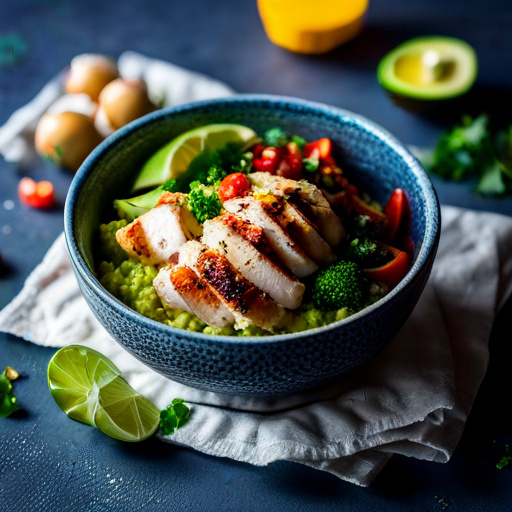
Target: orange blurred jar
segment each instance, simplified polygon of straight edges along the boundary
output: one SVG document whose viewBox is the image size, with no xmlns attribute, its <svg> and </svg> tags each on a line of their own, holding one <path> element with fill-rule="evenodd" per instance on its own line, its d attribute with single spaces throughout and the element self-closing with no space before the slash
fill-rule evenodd
<svg viewBox="0 0 512 512">
<path fill-rule="evenodd" d="M 364 24 L 364 19 L 368 6 L 368 0 L 258 0 L 258 9 L 267 35 L 274 44 L 295 52 L 307 54 L 318 54 L 325 53 L 350 40 L 360 33 Z"/>
</svg>

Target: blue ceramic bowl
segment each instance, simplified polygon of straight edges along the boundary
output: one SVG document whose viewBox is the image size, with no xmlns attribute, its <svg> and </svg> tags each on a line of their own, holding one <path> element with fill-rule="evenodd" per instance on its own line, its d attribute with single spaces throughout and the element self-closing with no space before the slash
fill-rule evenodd
<svg viewBox="0 0 512 512">
<path fill-rule="evenodd" d="M 122 128 L 96 148 L 80 168 L 70 188 L 65 211 L 65 231 L 70 258 L 82 292 L 95 315 L 108 332 L 127 350 L 146 365 L 169 378 L 202 389 L 231 394 L 264 396 L 293 393 L 332 381 L 362 364 L 392 339 L 412 312 L 427 281 L 437 248 L 439 235 L 439 205 L 432 184 L 417 160 L 389 133 L 362 117 L 337 108 L 292 98 L 254 95 L 241 95 L 236 97 L 199 102 L 154 112 Z M 207 335 L 173 328 L 149 319 L 131 310 L 103 288 L 95 275 L 95 253 L 99 223 L 113 219 L 112 200 L 129 194 L 129 188 L 144 161 L 164 144 L 185 131 L 205 124 L 230 122 L 246 125 L 261 133 L 270 127 L 279 126 L 308 140 L 328 137 L 332 140 L 335 156 L 348 175 L 352 176 L 374 197 L 384 203 L 397 186 L 405 190 L 411 206 L 411 235 L 415 243 L 414 262 L 408 274 L 394 290 L 376 304 L 346 319 L 321 328 L 293 334 L 243 338 Z"/>
</svg>

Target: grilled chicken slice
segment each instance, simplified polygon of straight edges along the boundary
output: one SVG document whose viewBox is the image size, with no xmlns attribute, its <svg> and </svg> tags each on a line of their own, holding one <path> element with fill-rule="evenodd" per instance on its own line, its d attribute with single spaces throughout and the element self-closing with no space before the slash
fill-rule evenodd
<svg viewBox="0 0 512 512">
<path fill-rule="evenodd" d="M 156 291 L 163 303 L 172 308 L 177 308 L 190 313 L 194 313 L 193 312 L 186 302 L 182 297 L 173 284 L 170 276 L 173 269 L 170 265 L 169 267 L 162 267 L 153 281 L 153 284 Z"/>
<path fill-rule="evenodd" d="M 214 327 L 223 327 L 234 323 L 234 317 L 227 307 L 223 304 L 207 283 L 202 279 L 198 275 L 193 269 L 184 265 L 176 265 L 178 266 L 162 268 L 159 272 L 153 283 L 157 292 L 160 297 L 167 305 L 188 311 L 193 313 L 204 322 Z"/>
<path fill-rule="evenodd" d="M 330 265 L 334 260 L 334 254 L 329 244 L 318 234 L 316 225 L 315 227 L 296 206 L 288 202 L 284 197 L 272 195 L 273 201 L 262 201 L 262 205 L 264 209 L 290 236 L 315 262 L 321 265 Z"/>
<path fill-rule="evenodd" d="M 268 240 L 262 229 L 231 214 L 226 214 L 204 222 L 204 231 L 202 242 L 226 257 L 229 261 L 240 273 L 246 279 L 251 282 L 258 288 L 267 293 L 277 302 L 286 308 L 295 309 L 300 306 L 305 289 L 304 285 L 292 277 L 267 256 L 270 248 Z"/>
<path fill-rule="evenodd" d="M 268 191 L 274 194 L 289 196 L 289 201 L 294 203 L 303 212 L 305 216 L 317 226 L 322 236 L 331 247 L 337 247 L 346 236 L 346 232 L 340 220 L 332 210 L 329 204 L 320 191 L 316 186 L 304 180 L 296 181 L 262 172 L 258 172 L 247 175 L 254 187 Z"/>
<path fill-rule="evenodd" d="M 121 247 L 129 254 L 137 258 L 145 265 L 157 265 L 170 263 L 172 255 L 177 253 L 182 245 L 187 242 L 188 238 L 182 223 L 182 206 L 177 204 L 162 204 L 153 208 L 128 225 L 116 232 L 116 238 Z"/>
<path fill-rule="evenodd" d="M 233 313 L 236 319 L 236 326 L 243 327 L 248 322 L 267 330 L 271 330 L 283 320 L 285 311 L 281 306 L 249 281 L 243 277 L 229 261 L 226 257 L 219 252 L 208 248 L 199 257 L 197 263 L 197 269 L 199 273 L 212 287 L 220 298 Z"/>
<path fill-rule="evenodd" d="M 207 282 L 220 300 L 232 313 L 235 319 L 235 328 L 242 328 L 251 323 L 264 329 L 271 330 L 283 321 L 285 310 L 279 304 L 241 275 L 225 256 L 219 252 L 192 240 L 183 246 L 179 256 L 180 265 L 192 266 L 199 276 Z"/>
<path fill-rule="evenodd" d="M 265 209 L 268 205 L 252 196 L 241 197 L 226 201 L 223 205 L 226 210 L 247 221 L 261 227 L 266 235 L 273 250 L 292 273 L 299 278 L 307 276 L 318 270 L 318 266 L 305 252 L 283 229 L 272 217 Z"/>
</svg>

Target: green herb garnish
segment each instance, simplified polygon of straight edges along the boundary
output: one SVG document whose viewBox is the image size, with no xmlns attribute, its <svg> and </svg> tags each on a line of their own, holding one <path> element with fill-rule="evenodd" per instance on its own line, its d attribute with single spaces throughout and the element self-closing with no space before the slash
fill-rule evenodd
<svg viewBox="0 0 512 512">
<path fill-rule="evenodd" d="M 7 367 L 0 376 L 0 417 L 6 417 L 16 411 L 19 407 L 17 399 L 12 392 L 12 384 L 10 382 L 18 378 L 18 374 L 14 369 Z"/>
<path fill-rule="evenodd" d="M 177 398 L 172 401 L 172 404 L 160 412 L 160 426 L 164 435 L 170 435 L 174 433 L 174 431 L 184 426 L 188 422 L 190 413 L 189 407 L 185 405 L 185 400 L 183 399 Z"/>
<path fill-rule="evenodd" d="M 267 146 L 278 148 L 285 146 L 290 142 L 290 137 L 285 131 L 278 127 L 267 130 L 263 135 L 264 143 Z"/>
<path fill-rule="evenodd" d="M 489 120 L 487 114 L 482 114 L 475 119 L 468 116 L 464 117 L 461 124 L 456 126 L 448 133 L 441 137 L 434 151 L 432 164 L 428 166 L 432 172 L 446 179 L 459 181 L 473 178 L 477 180 L 476 191 L 483 195 L 503 195 L 512 191 L 512 126 L 506 131 L 500 130 L 493 133 L 489 127 Z"/>
<path fill-rule="evenodd" d="M 505 445 L 505 453 L 502 457 L 501 459 L 496 466 L 499 469 L 504 469 L 505 467 L 512 466 L 512 451 L 509 445 Z"/>
</svg>

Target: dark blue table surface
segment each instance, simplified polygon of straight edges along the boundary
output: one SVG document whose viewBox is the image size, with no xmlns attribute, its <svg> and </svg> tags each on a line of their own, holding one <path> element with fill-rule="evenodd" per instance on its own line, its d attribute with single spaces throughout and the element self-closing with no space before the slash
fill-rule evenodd
<svg viewBox="0 0 512 512">
<path fill-rule="evenodd" d="M 365 31 L 354 41 L 329 54 L 320 57 L 300 56 L 275 47 L 266 39 L 258 17 L 255 0 L 108 0 L 0 0 L 0 124 L 30 99 L 79 52 L 99 52 L 117 56 L 129 48 L 221 79 L 240 92 L 292 95 L 340 106 L 364 115 L 385 127 L 405 143 L 428 147 L 463 112 L 487 111 L 512 121 L 512 52 L 511 48 L 512 4 L 509 0 L 372 0 Z M 497 319 L 490 342 L 491 363 L 460 443 L 451 461 L 444 465 L 395 456 L 368 489 L 360 488 L 329 475 L 296 464 L 283 462 L 260 468 L 152 441 L 136 445 L 119 443 L 93 429 L 69 420 L 55 405 L 46 387 L 46 366 L 55 349 L 38 347 L 14 337 L 0 334 L 0 367 L 10 364 L 23 374 L 14 386 L 23 410 L 0 422 L 0 510 L 4 512 L 88 510 L 223 511 L 315 510 L 409 511 L 413 510 L 492 511 L 511 510 L 512 471 L 495 469 L 505 444 L 512 441 L 510 365 L 510 316 L 512 308 L 511 300 Z M 438 34 L 461 37 L 474 46 L 479 56 L 480 72 L 475 93 L 455 110 L 416 113 L 395 106 L 376 82 L 376 63 L 389 49 L 412 36 Z M 63 202 L 72 176 L 45 163 L 27 174 L 0 160 L 0 251 L 8 269 L 0 279 L 0 308 L 7 304 L 21 288 L 24 280 L 63 228 Z M 485 199 L 471 193 L 471 184 L 451 184 L 433 179 L 442 203 L 512 215 L 512 199 Z M 49 212 L 29 210 L 19 204 L 16 191 L 19 178 L 26 175 L 55 182 L 60 206 Z"/>
</svg>

